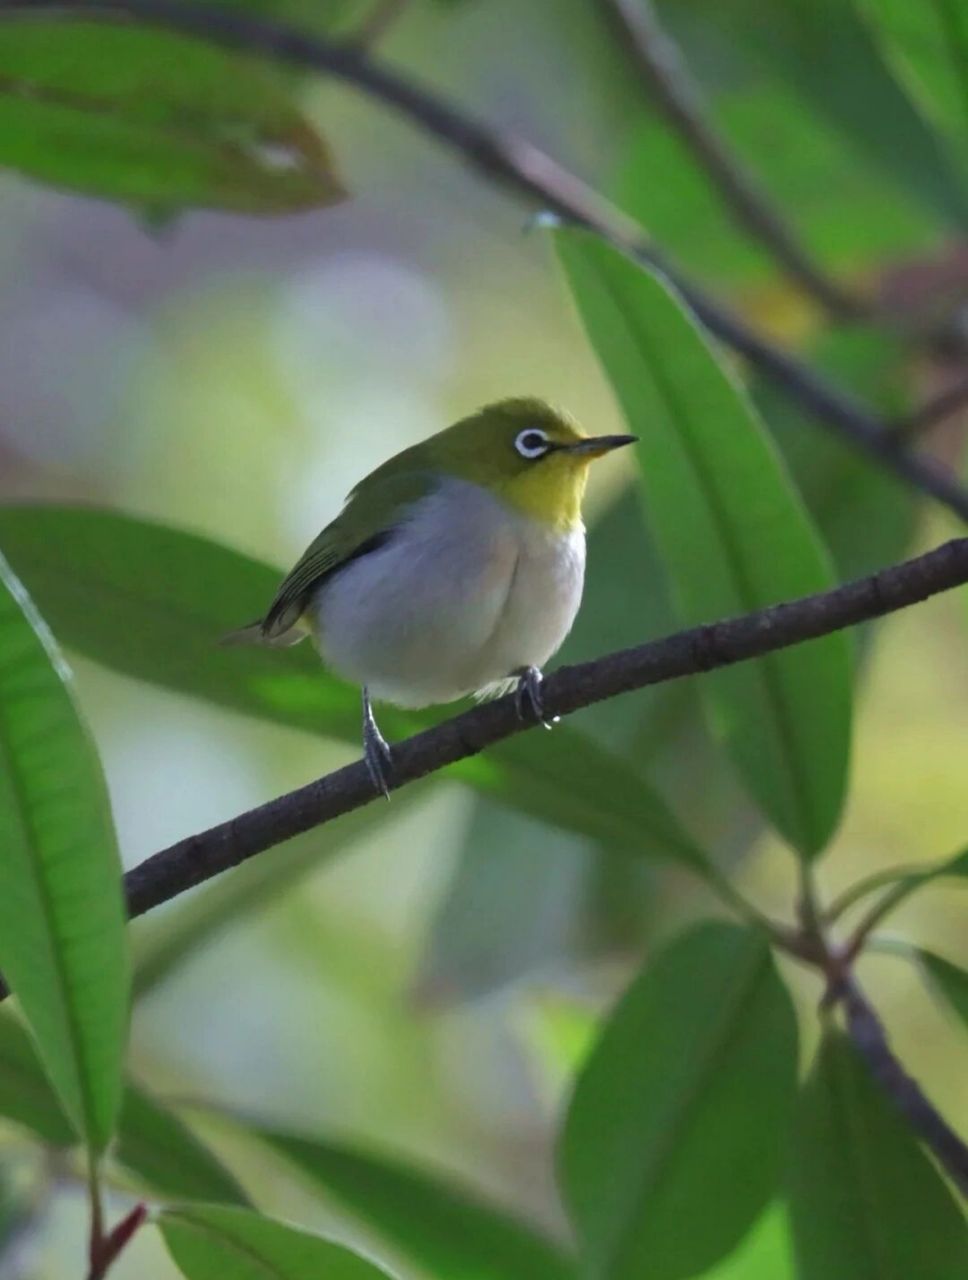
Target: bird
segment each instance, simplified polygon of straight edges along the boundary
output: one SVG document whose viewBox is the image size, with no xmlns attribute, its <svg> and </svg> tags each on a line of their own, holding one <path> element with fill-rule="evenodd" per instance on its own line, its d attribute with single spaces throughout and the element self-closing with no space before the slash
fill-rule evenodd
<svg viewBox="0 0 968 1280">
<path fill-rule="evenodd" d="M 262 618 L 226 636 L 225 642 L 287 646 L 311 636 L 328 668 L 361 687 L 363 755 L 375 790 L 389 797 L 393 752 L 377 725 L 372 701 L 409 708 L 448 703 L 469 695 L 486 698 L 517 690 L 518 714 L 546 724 L 541 692 L 542 669 L 568 635 L 580 606 L 585 572 L 585 533 L 581 510 L 589 462 L 637 440 L 631 435 L 587 436 L 572 418 L 537 398 L 518 397 L 490 404 L 385 461 L 354 486 L 340 514 L 317 536 L 281 583 Z"/>
</svg>

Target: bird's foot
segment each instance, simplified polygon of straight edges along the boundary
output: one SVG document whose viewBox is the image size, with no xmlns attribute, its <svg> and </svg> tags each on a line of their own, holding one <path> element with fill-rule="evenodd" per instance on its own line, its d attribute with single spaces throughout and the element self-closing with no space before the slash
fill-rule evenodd
<svg viewBox="0 0 968 1280">
<path fill-rule="evenodd" d="M 545 716 L 542 693 L 543 674 L 538 667 L 528 666 L 518 672 L 518 682 L 515 694 L 516 707 L 519 718 L 523 720 L 532 717 L 546 729 L 550 730 L 560 717 L 555 717 L 549 722 Z"/>
<path fill-rule="evenodd" d="M 374 716 L 367 691 L 363 690 L 363 736 L 364 758 L 371 779 L 376 790 L 389 800 L 389 782 L 392 776 L 393 763 L 391 749 L 379 729 Z"/>
</svg>

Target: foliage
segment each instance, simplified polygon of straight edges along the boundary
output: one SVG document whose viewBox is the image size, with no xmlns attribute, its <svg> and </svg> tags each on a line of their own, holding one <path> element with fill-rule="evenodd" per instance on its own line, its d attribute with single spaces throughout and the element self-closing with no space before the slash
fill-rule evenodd
<svg viewBox="0 0 968 1280">
<path fill-rule="evenodd" d="M 263 609 L 279 577 L 270 566 L 172 523 L 64 502 L 5 505 L 0 516 L 0 965 L 18 1008 L 0 1017 L 0 1116 L 68 1178 L 86 1178 L 91 1202 L 91 1280 L 105 1275 L 141 1220 L 101 1221 L 102 1186 L 145 1194 L 172 1261 L 189 1280 L 365 1280 L 394 1275 L 442 1280 L 672 1280 L 793 1276 L 798 1280 L 957 1280 L 968 1271 L 968 1233 L 952 1189 L 913 1131 L 876 1082 L 831 1008 L 824 1009 L 817 1051 L 800 1081 L 801 1031 L 782 952 L 818 967 L 836 1006 L 844 963 L 871 944 L 885 915 L 932 882 L 966 883 L 968 855 L 873 874 L 825 902 L 813 878 L 848 803 L 852 716 L 862 670 L 845 631 L 592 709 L 552 733 L 521 733 L 448 771 L 477 798 L 474 824 L 430 929 L 420 989 L 475 995 L 566 959 L 634 950 L 636 972 L 616 1002 L 579 1018 L 582 1052 L 557 1053 L 569 1095 L 555 1126 L 558 1189 L 568 1231 L 536 1226 L 525 1210 L 413 1158 L 253 1119 L 219 1100 L 217 1124 L 264 1166 L 283 1169 L 341 1225 L 335 1238 L 282 1221 L 207 1142 L 197 1116 L 132 1082 L 125 1060 L 132 987 L 119 852 L 98 749 L 75 702 L 61 647 L 125 677 L 245 718 L 347 747 L 359 741 L 358 693 L 321 668 L 308 644 L 279 651 L 219 646 L 219 638 Z M 803 411 L 706 335 L 685 290 L 591 227 L 556 226 L 562 307 L 571 300 L 623 417 L 639 438 L 634 479 L 593 529 L 582 657 L 824 590 L 903 555 L 914 537 L 920 496 L 841 439 L 817 439 Z M 654 8 L 713 108 L 701 120 L 819 264 L 859 291 L 902 256 L 964 236 L 968 219 L 968 25 L 954 0 L 914 6 L 893 0 L 665 0 Z M 264 56 L 137 19 L 75 18 L 37 3 L 32 14 L 0 14 L 0 164 L 48 184 L 115 202 L 149 220 L 199 208 L 275 216 L 343 200 L 332 146 L 305 105 L 305 83 L 269 48 Z M 887 415 L 908 406 L 919 358 L 937 359 L 936 310 L 894 324 L 866 305 L 864 323 L 842 328 L 790 293 L 782 248 L 731 223 L 693 138 L 644 100 L 618 144 L 610 184 L 624 207 L 694 270 L 748 302 L 758 290 L 765 321 Z M 408 815 L 409 793 L 305 836 L 164 914 L 136 944 L 135 997 L 160 991 L 186 958 L 303 881 L 312 869 Z M 801 891 L 778 926 L 736 889 L 732 869 L 765 830 L 790 857 Z M 670 873 L 696 879 L 740 920 L 703 919 L 655 939 L 651 909 Z M 968 1022 L 968 973 L 931 946 L 899 944 L 957 1025 Z M 345 35 L 368 7 L 238 0 L 229 9 Z M 450 714 L 387 712 L 383 728 L 404 737 Z M 439 30 L 462 5 L 423 2 L 423 21 Z M 843 950 L 830 935 L 862 901 L 867 906 Z M 3 1180 L 0 1257 L 15 1235 Z"/>
</svg>

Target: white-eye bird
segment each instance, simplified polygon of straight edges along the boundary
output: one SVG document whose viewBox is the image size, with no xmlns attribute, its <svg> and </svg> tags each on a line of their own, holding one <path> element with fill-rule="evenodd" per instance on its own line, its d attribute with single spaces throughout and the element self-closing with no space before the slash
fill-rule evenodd
<svg viewBox="0 0 968 1280">
<path fill-rule="evenodd" d="M 581 601 L 585 562 L 585 533 L 580 510 L 590 461 L 636 439 L 627 435 L 587 437 L 572 420 L 537 399 L 521 398 L 493 404 L 386 461 L 354 487 L 341 514 L 320 533 L 282 583 L 264 618 L 227 638 L 287 646 L 311 634 L 329 667 L 362 687 L 364 755 L 376 788 L 386 794 L 392 754 L 374 719 L 370 698 L 410 708 L 448 702 L 471 693 L 486 698 L 517 685 L 521 714 L 526 701 L 541 720 L 540 670 L 567 637 Z"/>
</svg>

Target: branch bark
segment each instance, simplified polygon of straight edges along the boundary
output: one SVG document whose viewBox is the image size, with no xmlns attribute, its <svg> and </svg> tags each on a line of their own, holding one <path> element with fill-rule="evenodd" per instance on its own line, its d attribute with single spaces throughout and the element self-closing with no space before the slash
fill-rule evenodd
<svg viewBox="0 0 968 1280">
<path fill-rule="evenodd" d="M 0 0 L 0 15 L 42 11 L 52 16 L 128 17 L 344 80 L 453 151 L 487 180 L 504 185 L 571 224 L 586 227 L 645 264 L 661 270 L 676 285 L 703 325 L 796 401 L 808 414 L 911 485 L 936 499 L 968 523 L 968 494 L 947 469 L 929 456 L 915 453 L 869 409 L 748 327 L 743 320 L 677 271 L 635 222 L 623 215 L 580 179 L 530 143 L 514 135 L 496 131 L 366 55 L 360 48 L 300 33 L 284 25 L 237 10 L 218 9 L 179 0 Z"/>
<path fill-rule="evenodd" d="M 674 41 L 661 25 L 650 0 L 599 0 L 601 9 L 648 96 L 695 157 L 740 228 L 761 244 L 799 286 L 837 319 L 857 319 L 868 310 L 819 268 L 776 208 L 770 196 L 716 129 L 699 88 Z"/>
<path fill-rule="evenodd" d="M 547 716 L 563 715 L 626 692 L 749 660 L 892 612 L 968 582 L 968 537 L 949 542 L 927 553 L 829 591 L 757 611 L 741 617 L 699 627 L 550 674 L 543 683 L 542 696 Z M 181 893 L 282 842 L 373 801 L 377 796 L 362 760 L 158 852 L 127 873 L 125 880 L 129 914 L 135 918 Z M 519 719 L 513 695 L 479 706 L 393 746 L 392 790 L 406 785 L 532 726 Z"/>
</svg>

